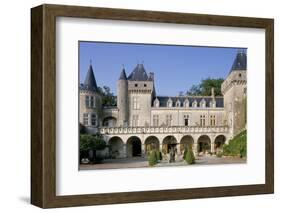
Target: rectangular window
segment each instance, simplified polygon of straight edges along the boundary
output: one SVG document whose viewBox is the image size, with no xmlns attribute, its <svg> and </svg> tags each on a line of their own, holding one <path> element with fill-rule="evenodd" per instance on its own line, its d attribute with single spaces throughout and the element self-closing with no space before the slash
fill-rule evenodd
<svg viewBox="0 0 281 213">
<path fill-rule="evenodd" d="M 89 107 L 90 103 L 90 96 L 85 96 L 85 104 L 87 108 Z"/>
<path fill-rule="evenodd" d="M 189 126 L 189 115 L 184 115 L 184 124 L 185 126 Z"/>
<path fill-rule="evenodd" d="M 172 126 L 172 115 L 170 114 L 168 115 L 166 115 L 166 125 L 168 126 Z"/>
<path fill-rule="evenodd" d="M 95 107 L 95 97 L 91 96 L 90 99 L 90 107 L 93 108 Z"/>
<path fill-rule="evenodd" d="M 200 115 L 200 126 L 205 126 L 206 122 L 206 116 L 204 115 Z"/>
<path fill-rule="evenodd" d="M 89 123 L 88 122 L 89 118 L 88 120 L 88 115 L 89 114 L 85 113 L 83 115 L 83 123 L 84 125 L 88 125 Z"/>
<path fill-rule="evenodd" d="M 93 96 L 85 96 L 85 104 L 87 108 L 94 108 L 95 106 L 95 97 Z"/>
<path fill-rule="evenodd" d="M 137 97 L 133 97 L 133 109 L 136 110 L 140 109 L 140 107 L 139 98 Z"/>
<path fill-rule="evenodd" d="M 216 116 L 214 115 L 210 115 L 210 126 L 215 126 L 216 124 Z"/>
<path fill-rule="evenodd" d="M 159 115 L 153 115 L 153 126 L 159 126 Z"/>
<path fill-rule="evenodd" d="M 137 115 L 133 115 L 132 124 L 132 126 L 138 126 L 138 124 L 139 116 Z"/>
<path fill-rule="evenodd" d="M 97 126 L 97 115 L 95 114 L 91 114 L 91 125 L 93 126 Z"/>
</svg>

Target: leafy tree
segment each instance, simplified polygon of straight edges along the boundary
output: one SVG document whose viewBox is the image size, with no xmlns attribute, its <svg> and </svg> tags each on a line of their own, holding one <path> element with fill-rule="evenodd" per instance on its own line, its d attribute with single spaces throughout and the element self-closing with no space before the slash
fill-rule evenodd
<svg viewBox="0 0 281 213">
<path fill-rule="evenodd" d="M 184 92 L 182 91 L 180 91 L 179 94 L 179 96 L 184 96 Z"/>
<path fill-rule="evenodd" d="M 80 134 L 80 155 L 85 155 L 85 153 L 89 153 L 91 150 L 93 153 L 93 158 L 89 160 L 92 162 L 94 162 L 96 159 L 96 151 L 99 150 L 103 150 L 106 146 L 106 142 L 105 142 L 100 134 L 93 135 L 87 134 Z"/>
<path fill-rule="evenodd" d="M 206 79 L 201 80 L 201 82 L 197 85 L 192 85 L 190 89 L 185 93 L 188 95 L 197 95 L 210 96 L 211 94 L 211 89 L 214 88 L 215 95 L 222 95 L 221 92 L 221 84 L 223 83 L 224 79 L 220 78 L 216 79 L 208 78 Z"/>
<path fill-rule="evenodd" d="M 192 85 L 190 89 L 185 93 L 188 95 L 200 95 L 201 93 L 200 86 L 198 85 Z"/>
<path fill-rule="evenodd" d="M 117 105 L 116 98 L 108 86 L 104 86 L 102 87 L 98 87 L 98 89 L 102 97 L 102 105 L 105 106 L 115 106 Z"/>
</svg>

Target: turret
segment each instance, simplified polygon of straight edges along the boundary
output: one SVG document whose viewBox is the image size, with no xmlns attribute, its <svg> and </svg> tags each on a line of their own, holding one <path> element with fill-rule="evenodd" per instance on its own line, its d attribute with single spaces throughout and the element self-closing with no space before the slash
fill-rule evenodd
<svg viewBox="0 0 281 213">
<path fill-rule="evenodd" d="M 99 126 L 101 115 L 102 102 L 101 101 L 101 96 L 99 92 L 93 70 L 92 64 L 90 64 L 84 81 L 85 82 L 80 85 L 80 105 L 79 103 L 80 111 L 80 123 L 85 126 L 87 127 L 87 131 L 90 133 L 94 133 L 97 131 L 97 127 Z"/>
<path fill-rule="evenodd" d="M 246 100 L 247 78 L 247 56 L 245 52 L 238 52 L 232 66 L 228 76 L 222 84 L 221 89 L 224 96 L 225 118 L 225 124 L 229 125 L 233 137 L 246 127 Z"/>
<path fill-rule="evenodd" d="M 117 107 L 119 111 L 118 118 L 118 126 L 127 126 L 128 122 L 128 118 L 129 114 L 128 109 L 128 83 L 126 73 L 124 68 L 123 68 L 120 75 L 117 85 Z"/>
<path fill-rule="evenodd" d="M 153 73 L 147 74 L 143 64 L 137 64 L 137 65 L 130 74 L 127 79 L 128 81 L 128 92 L 129 114 L 129 126 L 149 126 L 151 122 L 151 112 L 150 114 L 152 102 L 155 93 L 154 84 L 154 77 Z"/>
</svg>

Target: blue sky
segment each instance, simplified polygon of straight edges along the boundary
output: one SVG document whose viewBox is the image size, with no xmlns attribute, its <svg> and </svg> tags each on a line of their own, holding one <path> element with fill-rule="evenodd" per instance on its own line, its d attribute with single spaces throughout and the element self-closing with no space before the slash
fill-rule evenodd
<svg viewBox="0 0 281 213">
<path fill-rule="evenodd" d="M 180 91 L 186 92 L 193 84 L 198 84 L 201 80 L 209 77 L 214 78 L 226 78 L 229 72 L 237 52 L 242 48 L 228 48 L 206 47 L 185 46 L 165 45 L 132 44 L 118 43 L 92 42 L 79 41 L 79 65 L 80 83 L 84 81 L 90 62 L 91 60 L 98 86 L 106 85 L 110 87 L 114 94 L 116 94 L 116 86 L 123 64 L 126 70 L 127 76 L 131 73 L 138 63 L 143 63 L 147 73 L 154 72 L 155 84 L 157 95 L 161 95 L 174 96 L 178 95 Z"/>
</svg>

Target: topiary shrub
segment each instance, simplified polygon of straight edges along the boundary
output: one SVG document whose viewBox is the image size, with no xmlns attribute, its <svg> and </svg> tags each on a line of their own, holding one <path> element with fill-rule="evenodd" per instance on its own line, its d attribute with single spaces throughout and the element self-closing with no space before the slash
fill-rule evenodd
<svg viewBox="0 0 281 213">
<path fill-rule="evenodd" d="M 162 159 L 162 153 L 158 150 L 157 149 L 156 154 L 157 161 L 161 161 Z"/>
<path fill-rule="evenodd" d="M 149 152 L 149 155 L 148 160 L 149 166 L 153 166 L 157 164 L 157 155 L 155 150 L 153 150 Z"/>
<path fill-rule="evenodd" d="M 187 149 L 189 150 L 185 150 L 184 155 L 184 160 L 189 164 L 194 164 L 195 162 L 195 157 L 193 152 L 192 149 Z"/>
</svg>

